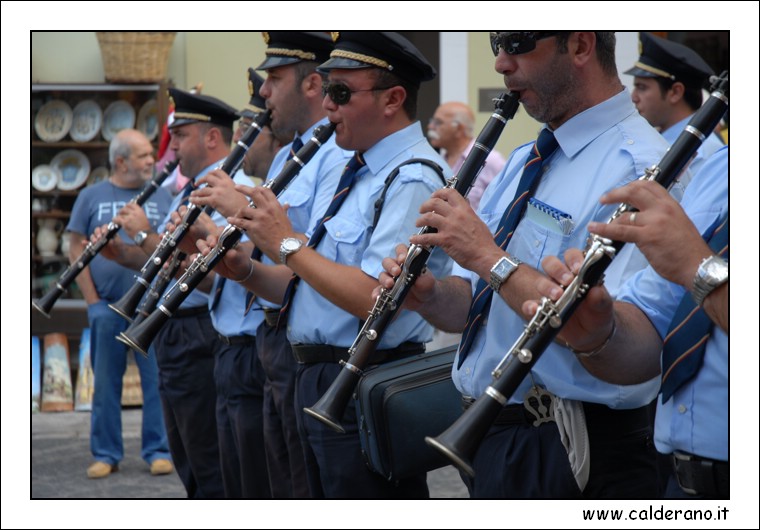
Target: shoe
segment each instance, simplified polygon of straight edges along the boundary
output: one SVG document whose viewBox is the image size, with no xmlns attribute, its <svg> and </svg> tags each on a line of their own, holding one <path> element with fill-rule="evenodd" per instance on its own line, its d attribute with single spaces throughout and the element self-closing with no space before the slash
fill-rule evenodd
<svg viewBox="0 0 760 530">
<path fill-rule="evenodd" d="M 174 469 L 172 463 L 166 459 L 160 458 L 153 461 L 150 465 L 150 471 L 152 475 L 162 475 L 171 473 Z"/>
<path fill-rule="evenodd" d="M 114 472 L 118 471 L 118 465 L 111 465 L 107 463 L 100 461 L 96 461 L 88 467 L 87 472 L 87 477 L 93 479 L 104 478 Z"/>
</svg>

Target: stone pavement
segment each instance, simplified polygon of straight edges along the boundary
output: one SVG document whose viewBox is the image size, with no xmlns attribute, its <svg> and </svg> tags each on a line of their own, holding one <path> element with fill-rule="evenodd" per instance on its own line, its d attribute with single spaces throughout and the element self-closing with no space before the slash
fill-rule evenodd
<svg viewBox="0 0 760 530">
<path fill-rule="evenodd" d="M 160 476 L 151 476 L 148 466 L 140 457 L 140 429 L 142 412 L 140 408 L 129 408 L 122 411 L 125 457 L 119 466 L 119 471 L 103 479 L 87 479 L 86 470 L 91 461 L 89 446 L 90 412 L 54 412 L 36 413 L 32 415 L 31 499 L 69 498 L 90 499 L 100 498 L 123 499 L 185 498 L 185 491 L 176 473 Z M 450 466 L 428 473 L 428 482 L 432 498 L 467 498 L 468 493 L 455 468 Z"/>
</svg>

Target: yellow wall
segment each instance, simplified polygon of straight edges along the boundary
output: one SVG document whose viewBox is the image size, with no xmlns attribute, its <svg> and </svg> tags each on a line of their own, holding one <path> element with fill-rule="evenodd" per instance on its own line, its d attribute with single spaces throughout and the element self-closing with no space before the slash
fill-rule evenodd
<svg viewBox="0 0 760 530">
<path fill-rule="evenodd" d="M 241 107 L 248 101 L 247 82 L 247 67 L 255 67 L 263 61 L 265 45 L 259 32 L 178 32 L 171 50 L 167 67 L 167 77 L 179 88 L 188 89 L 200 82 L 204 83 L 203 93 L 219 98 L 234 107 Z M 99 46 L 94 32 L 32 32 L 31 60 L 31 77 L 33 83 L 104 83 L 105 77 Z"/>
</svg>

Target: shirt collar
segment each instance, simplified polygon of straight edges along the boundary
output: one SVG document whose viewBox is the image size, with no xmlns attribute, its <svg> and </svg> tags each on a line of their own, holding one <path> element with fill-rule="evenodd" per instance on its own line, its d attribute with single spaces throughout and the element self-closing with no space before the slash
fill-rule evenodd
<svg viewBox="0 0 760 530">
<path fill-rule="evenodd" d="M 628 89 L 624 88 L 620 93 L 574 116 L 554 131 L 559 146 L 567 158 L 572 158 L 595 139 L 608 130 L 629 116 L 637 112 L 633 104 Z"/>
<path fill-rule="evenodd" d="M 421 123 L 418 120 L 413 123 L 389 135 L 382 139 L 374 145 L 362 155 L 366 163 L 368 170 L 373 174 L 377 174 L 390 162 L 407 150 L 419 143 L 427 141 L 422 133 Z"/>
</svg>

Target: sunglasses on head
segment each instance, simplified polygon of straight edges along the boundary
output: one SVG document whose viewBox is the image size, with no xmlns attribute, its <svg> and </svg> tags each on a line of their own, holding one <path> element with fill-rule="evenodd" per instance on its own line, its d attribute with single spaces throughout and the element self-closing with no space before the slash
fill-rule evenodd
<svg viewBox="0 0 760 530">
<path fill-rule="evenodd" d="M 490 32 L 489 39 L 494 56 L 498 56 L 500 48 L 510 55 L 517 55 L 527 53 L 535 49 L 538 40 L 557 35 L 560 32 L 550 32 Z"/>
<path fill-rule="evenodd" d="M 358 92 L 386 90 L 393 87 L 376 87 L 368 89 L 363 89 L 351 90 L 347 85 L 340 83 L 336 83 L 324 82 L 322 86 L 322 90 L 323 98 L 325 95 L 329 96 L 332 102 L 338 105 L 346 105 L 350 100 L 352 94 Z"/>
</svg>

